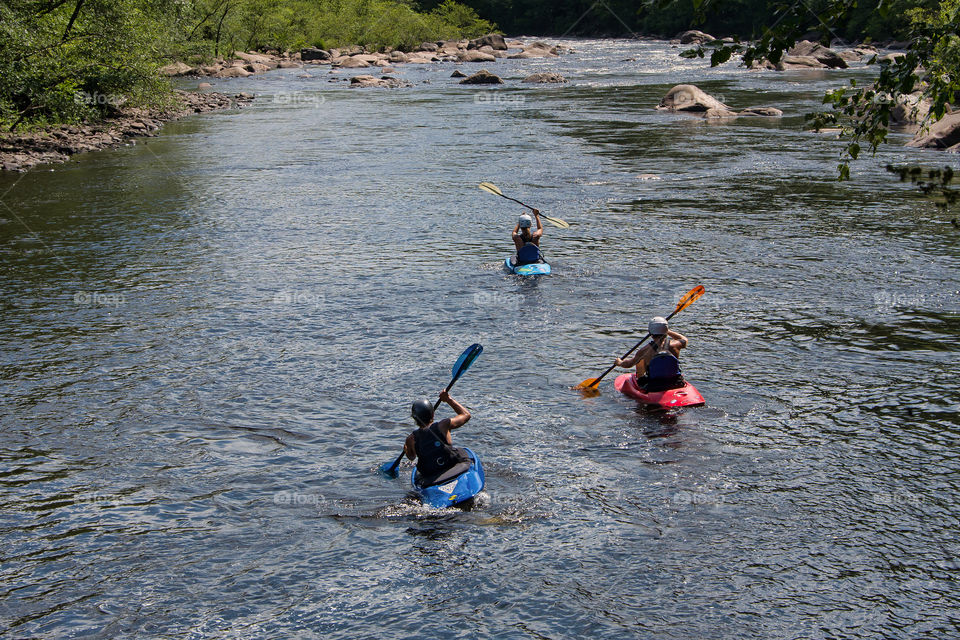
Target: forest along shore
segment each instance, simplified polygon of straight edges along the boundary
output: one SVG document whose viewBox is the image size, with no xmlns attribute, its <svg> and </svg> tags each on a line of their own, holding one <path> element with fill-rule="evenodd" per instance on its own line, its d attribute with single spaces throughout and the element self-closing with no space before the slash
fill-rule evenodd
<svg viewBox="0 0 960 640">
<path fill-rule="evenodd" d="M 498 33 L 471 40 L 426 42 L 410 53 L 390 49 L 369 52 L 360 46 L 326 50 L 309 48 L 296 52 L 235 52 L 231 58 L 218 58 L 208 65 L 192 66 L 178 62 L 159 68 L 160 74 L 169 77 L 241 78 L 278 69 L 301 68 L 307 65 L 327 65 L 334 69 L 378 69 L 381 76 L 358 75 L 342 79 L 354 88 L 411 86 L 390 74 L 396 65 L 449 62 L 462 63 L 491 63 L 503 58 L 518 59 L 553 58 L 573 50 L 539 41 L 528 44 L 515 40 L 508 41 Z M 199 83 L 197 92 L 174 90 L 173 106 L 154 109 L 119 109 L 116 115 L 99 122 L 59 126 L 23 133 L 0 133 L 0 169 L 7 171 L 25 171 L 39 164 L 67 162 L 73 154 L 116 147 L 133 138 L 154 136 L 164 123 L 197 113 L 241 107 L 253 101 L 255 96 L 245 93 L 231 95 L 204 91 L 211 88 L 210 83 Z M 463 78 L 462 84 L 503 84 L 498 76 L 483 69 L 471 75 L 456 70 L 452 76 Z M 539 73 L 526 78 L 525 82 L 566 82 L 558 73 Z"/>
</svg>

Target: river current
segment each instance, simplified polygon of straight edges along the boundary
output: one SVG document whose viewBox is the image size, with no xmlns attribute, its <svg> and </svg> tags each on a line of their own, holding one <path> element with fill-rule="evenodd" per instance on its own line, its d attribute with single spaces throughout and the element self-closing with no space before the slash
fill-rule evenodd
<svg viewBox="0 0 960 640">
<path fill-rule="evenodd" d="M 321 66 L 216 83 L 215 90 L 258 94 L 250 108 L 192 117 L 166 126 L 158 137 L 22 174 L 0 176 L 0 589 L 0 636 L 12 638 L 944 638 L 960 634 L 958 563 L 960 275 L 956 229 L 911 187 L 882 169 L 889 162 L 957 163 L 936 153 L 901 149 L 906 133 L 854 164 L 850 183 L 835 181 L 841 142 L 803 129 L 825 90 L 870 74 L 861 64 L 844 71 L 753 72 L 682 59 L 667 42 L 575 40 L 573 54 L 550 60 L 500 61 L 489 67 L 508 82 L 501 88 L 466 87 L 449 78 L 456 64 L 398 68 L 410 89 L 351 89 Z M 476 341 L 485 351 L 452 391 L 474 414 L 454 440 L 480 454 L 487 486 L 472 510 L 429 510 L 409 496 L 409 462 L 394 482 L 375 471 L 396 456 L 410 428 L 409 403 L 442 390 L 459 352 Z M 569 387 L 600 372 L 642 336 L 650 316 L 670 313 L 681 294 L 702 283 L 708 293 L 672 321 L 690 340 L 682 365 L 708 404 L 666 416 L 649 413 L 615 391 L 609 375 L 598 397 L 584 398 Z M 481 180 L 572 224 L 568 230 L 547 227 L 542 246 L 554 274 L 524 281 L 502 269 L 519 207 L 476 189 Z M 734 107 L 777 106 L 785 117 L 713 122 L 654 110 L 670 86 L 691 82 Z M 520 79 L 541 69 L 564 73 L 567 85 L 524 85 Z"/>
</svg>

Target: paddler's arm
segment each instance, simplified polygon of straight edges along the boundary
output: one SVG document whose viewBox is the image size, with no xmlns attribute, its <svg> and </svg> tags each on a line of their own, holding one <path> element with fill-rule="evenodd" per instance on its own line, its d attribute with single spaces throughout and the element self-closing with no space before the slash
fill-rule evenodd
<svg viewBox="0 0 960 640">
<path fill-rule="evenodd" d="M 512 238 L 515 244 L 516 251 L 519 251 L 522 247 L 524 243 L 522 237 L 520 233 L 519 221 L 515 226 L 512 234 Z"/>
<path fill-rule="evenodd" d="M 455 411 L 457 415 L 447 419 L 443 422 L 449 422 L 449 429 L 455 429 L 460 427 L 467 423 L 470 419 L 471 415 L 468 410 L 450 396 L 448 392 L 445 390 L 439 394 L 439 399 L 447 404 Z"/>
<path fill-rule="evenodd" d="M 642 358 L 642 354 L 645 348 L 645 347 L 635 352 L 633 355 L 625 359 L 622 359 L 618 357 L 614 360 L 617 367 L 628 368 L 634 367 Z"/>
<path fill-rule="evenodd" d="M 688 341 L 686 337 L 673 330 L 668 330 L 667 334 L 670 338 L 675 340 L 680 343 L 678 347 L 680 349 L 686 348 Z"/>
<path fill-rule="evenodd" d="M 537 229 L 532 236 L 535 239 L 539 239 L 543 234 L 543 226 L 540 217 L 540 213 L 538 209 L 532 209 L 535 218 Z"/>
<path fill-rule="evenodd" d="M 404 452 L 408 459 L 412 461 L 416 459 L 415 444 L 414 437 L 412 433 L 407 437 L 404 447 Z"/>
</svg>

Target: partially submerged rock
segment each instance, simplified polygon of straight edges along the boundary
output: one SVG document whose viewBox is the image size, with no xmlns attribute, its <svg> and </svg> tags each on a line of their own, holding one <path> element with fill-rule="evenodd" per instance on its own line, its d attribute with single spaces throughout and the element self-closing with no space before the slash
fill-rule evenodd
<svg viewBox="0 0 960 640">
<path fill-rule="evenodd" d="M 736 114 L 740 116 L 752 116 L 775 117 L 783 117 L 783 111 L 773 107 L 749 107 Z"/>
<path fill-rule="evenodd" d="M 716 40 L 713 36 L 698 30 L 689 30 L 680 34 L 677 38 L 680 42 L 680 44 L 703 44 L 715 41 Z"/>
<path fill-rule="evenodd" d="M 468 50 L 466 51 L 462 51 L 458 53 L 458 60 L 462 62 L 495 62 L 496 58 L 494 55 L 477 50 Z"/>
<path fill-rule="evenodd" d="M 460 82 L 460 84 L 505 84 L 501 78 L 485 69 L 483 69 L 470 76 Z"/>
<path fill-rule="evenodd" d="M 960 111 L 946 115 L 931 125 L 928 130 L 918 132 L 914 139 L 908 142 L 906 146 L 912 147 L 947 150 L 956 152 L 960 147 Z"/>
<path fill-rule="evenodd" d="M 667 93 L 658 105 L 657 109 L 673 112 L 686 113 L 702 116 L 706 118 L 730 118 L 740 116 L 753 116 L 780 117 L 784 114 L 781 110 L 771 107 L 750 107 L 738 113 L 725 104 L 693 85 L 676 85 Z"/>
<path fill-rule="evenodd" d="M 525 46 L 521 52 L 508 56 L 512 59 L 525 59 L 538 58 L 559 57 L 559 49 L 539 41 L 529 45 Z"/>
<path fill-rule="evenodd" d="M 553 72 L 540 72 L 528 76 L 521 82 L 526 83 L 566 83 L 567 81 L 561 74 Z"/>
<path fill-rule="evenodd" d="M 668 91 L 668 92 L 660 102 L 657 109 L 666 111 L 691 113 L 709 118 L 728 117 L 736 116 L 735 112 L 726 105 L 711 96 L 694 85 L 677 85 Z"/>
<path fill-rule="evenodd" d="M 358 75 L 350 78 L 350 88 L 395 88 L 410 85 L 396 78 L 389 76 L 383 76 L 379 78 L 368 75 Z"/>
<path fill-rule="evenodd" d="M 789 64 L 787 58 L 794 57 L 805 58 L 807 57 L 812 58 L 821 66 L 829 68 L 847 68 L 847 63 L 841 56 L 831 49 L 824 46 L 817 42 L 812 42 L 808 40 L 802 40 L 794 45 L 787 53 L 783 60 L 784 64 Z"/>
</svg>

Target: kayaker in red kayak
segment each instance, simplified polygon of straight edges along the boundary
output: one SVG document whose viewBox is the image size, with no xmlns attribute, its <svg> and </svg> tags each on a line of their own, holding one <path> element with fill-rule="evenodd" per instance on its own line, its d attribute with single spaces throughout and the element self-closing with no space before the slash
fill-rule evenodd
<svg viewBox="0 0 960 640">
<path fill-rule="evenodd" d="M 513 261 L 517 266 L 539 262 L 542 257 L 539 250 L 540 240 L 543 234 L 543 228 L 538 209 L 533 209 L 534 219 L 525 213 L 521 215 L 513 231 L 512 236 L 517 253 Z M 536 231 L 530 231 L 535 218 L 536 224 Z"/>
<path fill-rule="evenodd" d="M 410 460 L 417 459 L 417 472 L 419 484 L 424 487 L 438 484 L 467 470 L 470 465 L 469 456 L 461 449 L 452 447 L 451 430 L 461 427 L 470 420 L 471 414 L 444 390 L 439 394 L 439 399 L 449 405 L 458 415 L 435 422 L 433 404 L 426 400 L 418 400 L 412 404 L 411 414 L 419 428 L 406 437 L 404 452 Z"/>
<path fill-rule="evenodd" d="M 660 391 L 682 387 L 685 383 L 680 369 L 679 360 L 680 351 L 688 345 L 688 339 L 677 332 L 669 330 L 666 319 L 658 316 L 653 318 L 648 325 L 648 330 L 652 337 L 652 341 L 640 349 L 632 356 L 624 360 L 616 357 L 615 366 L 626 368 L 636 367 L 637 386 L 649 392 Z"/>
</svg>

